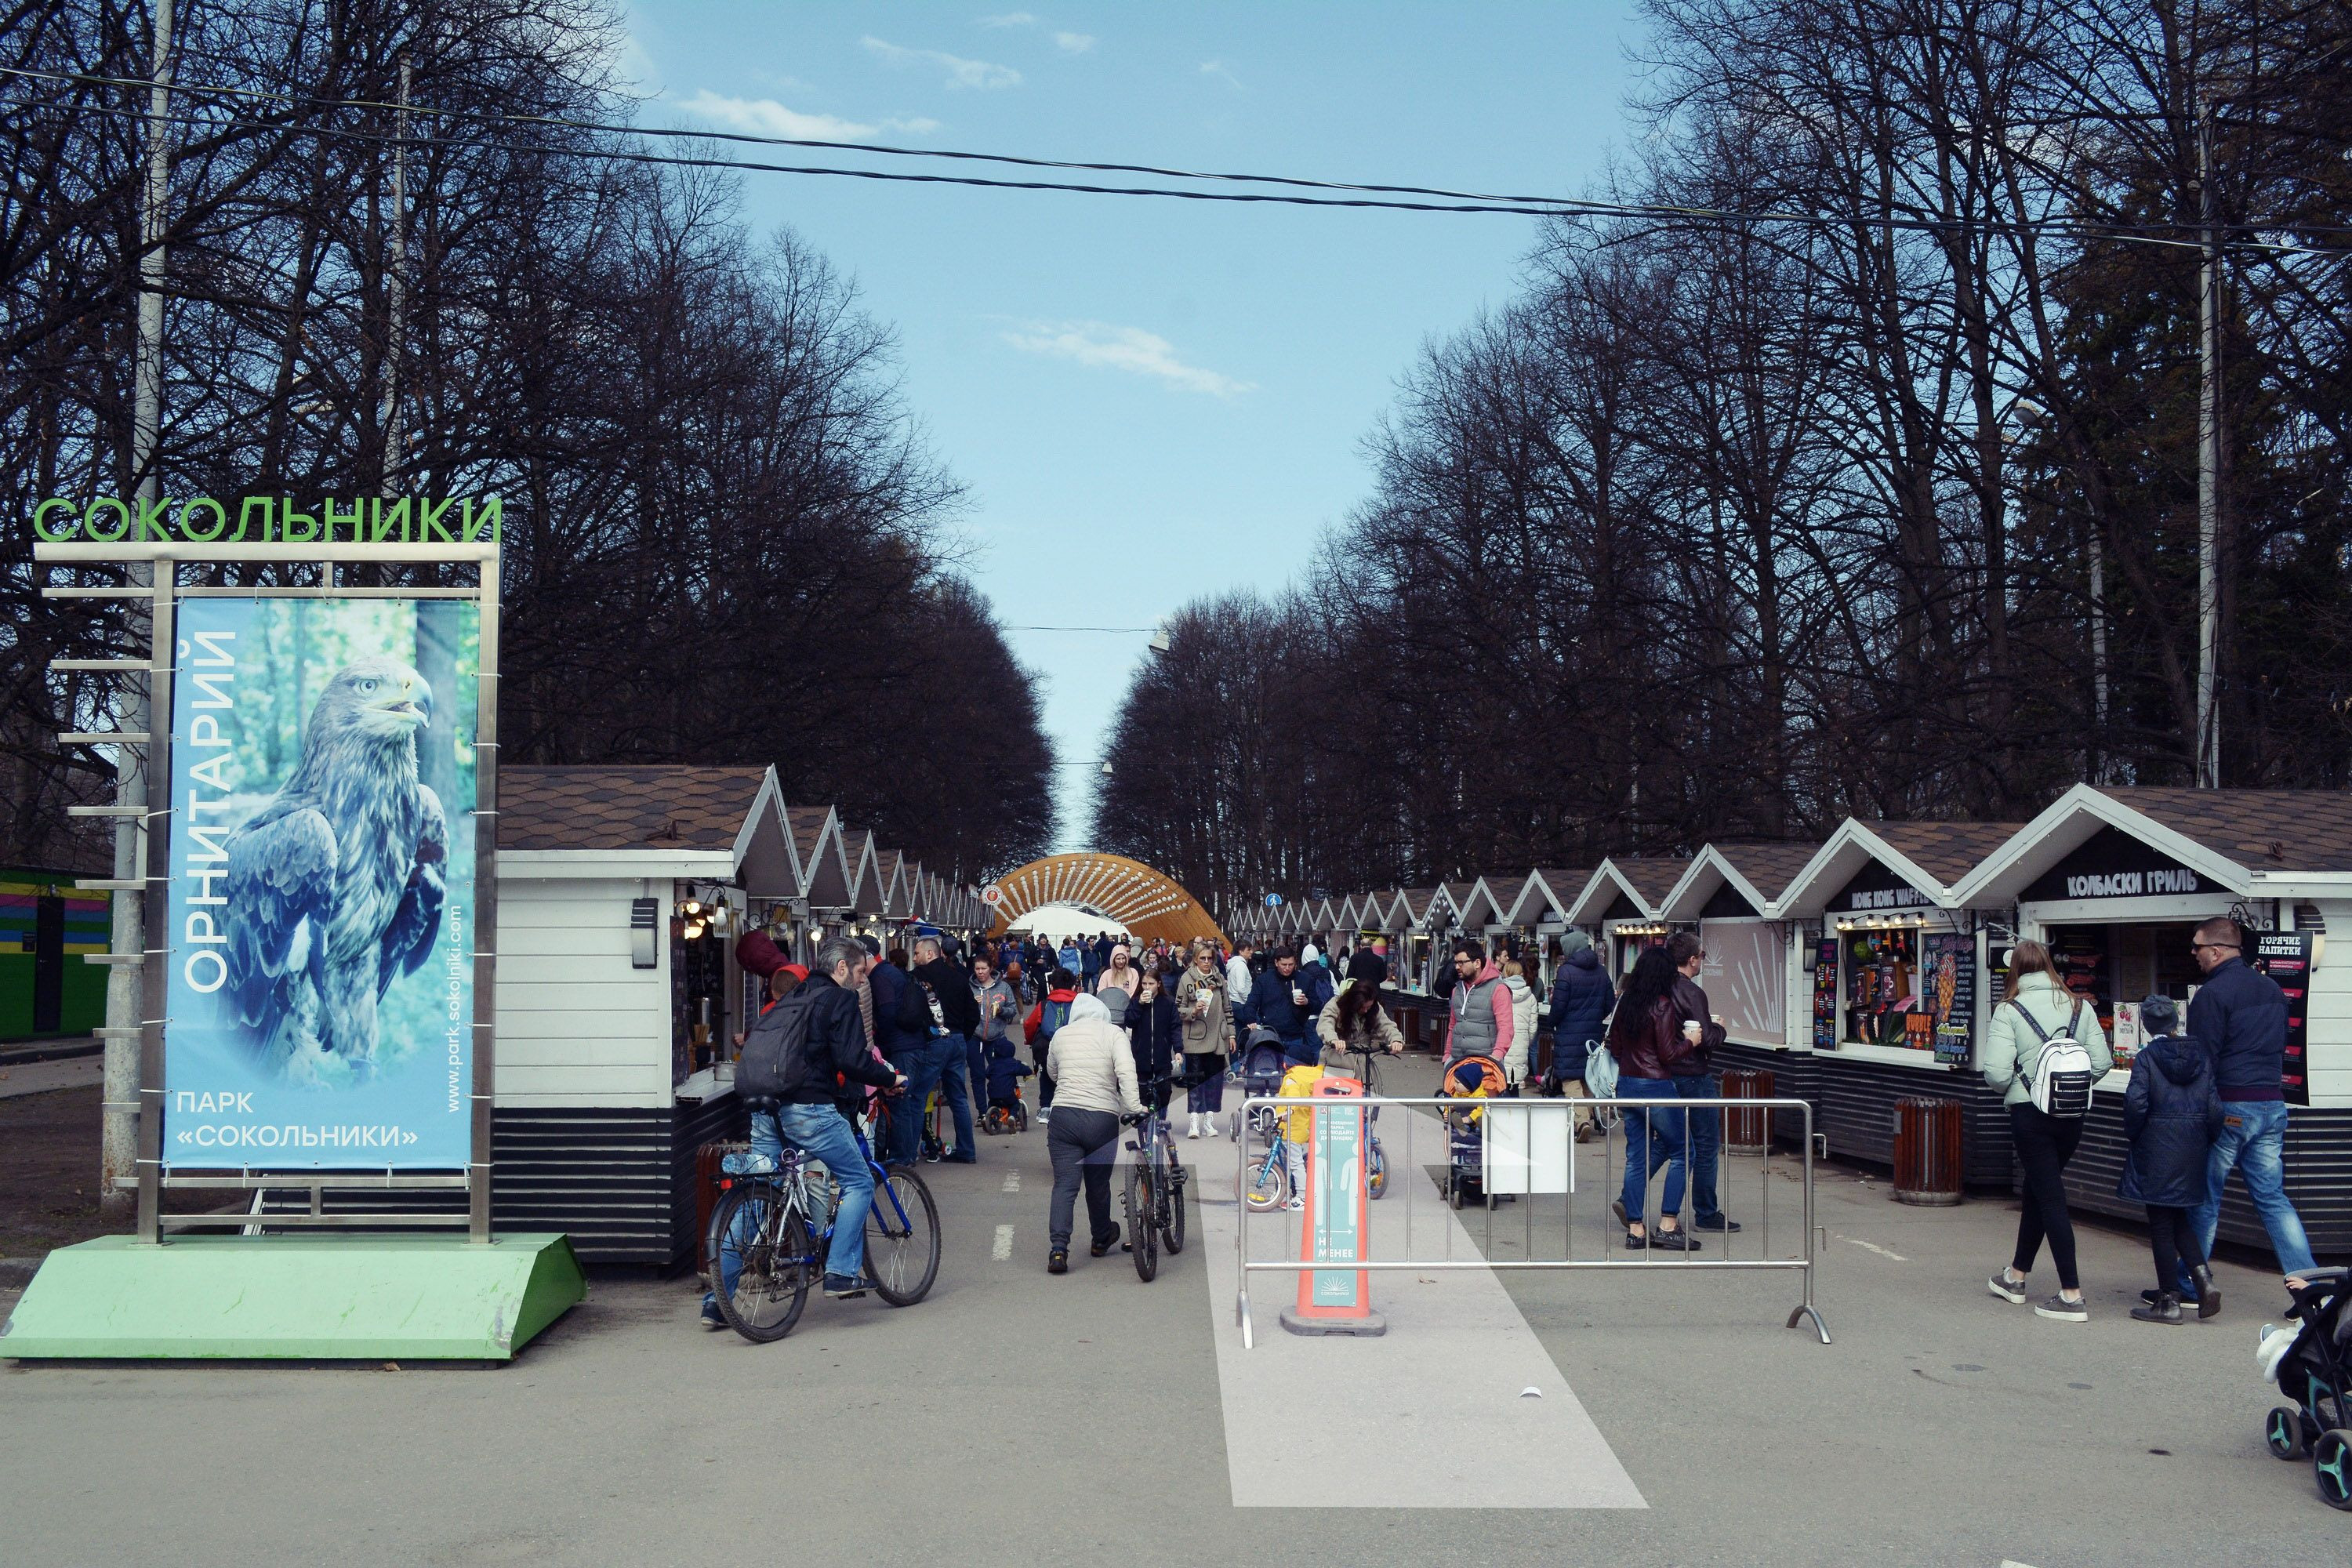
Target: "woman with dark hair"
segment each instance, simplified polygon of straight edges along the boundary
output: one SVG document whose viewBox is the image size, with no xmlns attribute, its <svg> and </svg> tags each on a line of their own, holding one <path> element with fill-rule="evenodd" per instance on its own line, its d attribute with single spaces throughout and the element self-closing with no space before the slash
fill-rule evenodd
<svg viewBox="0 0 2352 1568">
<path fill-rule="evenodd" d="M 2038 1316 L 2063 1321 L 2087 1321 L 2088 1309 L 2079 1285 L 2074 1241 L 2063 1175 L 2079 1143 L 2084 1119 L 2052 1116 L 2033 1104 L 2032 1088 L 2044 1042 L 2062 1035 L 2071 1036 L 2087 1050 L 2095 1074 L 2103 1076 L 2113 1068 L 2113 1056 L 2095 1007 L 2071 993 L 2051 952 L 2039 942 L 2019 941 L 2011 950 L 2007 995 L 1993 1011 L 1980 1060 L 1988 1086 L 2003 1093 L 2015 1148 L 2022 1170 L 2024 1193 L 2012 1262 L 1987 1279 L 1990 1293 L 2015 1305 L 2027 1301 L 2026 1279 L 2045 1237 L 2059 1280 L 2060 1291 L 2034 1307 Z"/>
<path fill-rule="evenodd" d="M 1356 1078 L 1359 1072 L 1356 1054 L 1401 1053 L 1404 1047 L 1402 1035 L 1381 1005 L 1377 986 L 1351 979 L 1325 1006 L 1318 1016 L 1317 1031 L 1321 1043 L 1319 1062 L 1328 1076 Z"/>
<path fill-rule="evenodd" d="M 1138 992 L 1127 1007 L 1123 1026 L 1128 1030 L 1140 1092 L 1155 1116 L 1164 1117 L 1171 1098 L 1175 1061 L 1181 1054 L 1181 1029 L 1176 1001 L 1162 973 L 1149 965 L 1141 970 Z"/>
<path fill-rule="evenodd" d="M 1609 1030 L 1608 1046 L 1618 1065 L 1618 1097 L 1675 1101 L 1679 1097 L 1675 1076 L 1696 1072 L 1699 1022 L 1680 1020 L 1673 994 L 1678 973 L 1664 947 L 1643 950 L 1620 997 Z M 1625 1170 L 1621 1196 L 1612 1205 L 1612 1213 L 1626 1227 L 1626 1247 L 1698 1251 L 1700 1244 L 1678 1226 L 1685 1176 L 1685 1113 L 1680 1110 L 1624 1107 Z M 1661 1164 L 1668 1166 L 1657 1230 L 1652 1235 L 1644 1224 L 1648 1181 Z"/>
</svg>

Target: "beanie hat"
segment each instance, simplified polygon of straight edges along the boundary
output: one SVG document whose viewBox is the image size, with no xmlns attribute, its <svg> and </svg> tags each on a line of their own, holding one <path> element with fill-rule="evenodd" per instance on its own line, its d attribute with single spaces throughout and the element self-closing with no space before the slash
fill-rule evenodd
<svg viewBox="0 0 2352 1568">
<path fill-rule="evenodd" d="M 736 961 L 743 970 L 764 980 L 786 964 L 785 957 L 764 931 L 753 929 L 746 931 L 736 945 Z"/>
<path fill-rule="evenodd" d="M 2179 1020 L 2178 1005 L 2170 997 L 2159 994 L 2152 994 L 2145 997 L 2140 1005 L 2141 1019 L 2145 1028 L 2153 1035 L 2168 1035 L 2177 1027 Z"/>
</svg>

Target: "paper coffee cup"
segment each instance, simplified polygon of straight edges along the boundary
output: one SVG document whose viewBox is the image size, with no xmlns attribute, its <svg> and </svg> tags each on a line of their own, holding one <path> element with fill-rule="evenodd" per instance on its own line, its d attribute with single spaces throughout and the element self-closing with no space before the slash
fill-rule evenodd
<svg viewBox="0 0 2352 1568">
<path fill-rule="evenodd" d="M 1703 1027 L 1699 1021 L 1685 1019 L 1683 1024 L 1683 1030 L 1687 1040 L 1696 1043 L 1703 1037 Z"/>
</svg>

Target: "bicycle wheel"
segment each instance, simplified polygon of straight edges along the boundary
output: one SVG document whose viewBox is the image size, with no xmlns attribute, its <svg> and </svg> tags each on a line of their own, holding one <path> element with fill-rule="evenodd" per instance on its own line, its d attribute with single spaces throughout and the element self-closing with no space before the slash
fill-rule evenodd
<svg viewBox="0 0 2352 1568">
<path fill-rule="evenodd" d="M 1129 1166 L 1125 1182 L 1125 1202 L 1130 1253 L 1139 1278 L 1148 1283 L 1155 1278 L 1158 1265 L 1157 1233 L 1153 1210 L 1154 1188 L 1150 1173 L 1143 1165 Z"/>
<path fill-rule="evenodd" d="M 923 1176 L 910 1164 L 888 1165 L 877 1185 L 866 1223 L 866 1269 L 878 1296 L 890 1306 L 902 1307 L 921 1300 L 935 1281 L 941 1247 L 936 1205 Z"/>
<path fill-rule="evenodd" d="M 1254 1161 L 1246 1177 L 1244 1201 L 1252 1212 L 1265 1212 L 1281 1206 L 1289 1198 L 1287 1172 L 1277 1146 Z"/>
<path fill-rule="evenodd" d="M 1186 1241 L 1186 1218 L 1185 1194 L 1190 1179 L 1179 1162 L 1172 1154 L 1168 1155 L 1164 1175 L 1164 1221 L 1160 1229 L 1160 1237 L 1166 1251 L 1171 1256 L 1181 1255 Z"/>
<path fill-rule="evenodd" d="M 785 1204 L 781 1189 L 761 1183 L 737 1184 L 721 1199 L 712 1216 L 709 1248 L 714 1263 L 714 1292 L 722 1316 L 738 1333 L 755 1342 L 771 1342 L 788 1335 L 801 1315 L 812 1281 L 813 1251 L 803 1216 Z M 717 1288 L 730 1256 L 737 1261 L 738 1272 L 733 1290 Z"/>
<path fill-rule="evenodd" d="M 1367 1184 L 1369 1198 L 1376 1200 L 1383 1196 L 1388 1184 L 1388 1173 L 1384 1152 L 1376 1140 L 1370 1143 L 1367 1166 Z"/>
</svg>

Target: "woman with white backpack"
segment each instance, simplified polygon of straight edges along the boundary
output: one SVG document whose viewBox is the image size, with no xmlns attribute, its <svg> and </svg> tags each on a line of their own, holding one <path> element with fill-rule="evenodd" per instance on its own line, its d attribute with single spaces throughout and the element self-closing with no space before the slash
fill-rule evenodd
<svg viewBox="0 0 2352 1568">
<path fill-rule="evenodd" d="M 2060 1291 L 2034 1307 L 2038 1316 L 2063 1321 L 2086 1321 L 2089 1315 L 2077 1276 L 2074 1239 L 2062 1175 L 2081 1138 L 2091 1085 L 2113 1068 L 2113 1055 L 2093 1004 L 2071 993 L 2050 951 L 2038 942 L 2020 941 L 2011 952 L 2008 994 L 1993 1012 L 1980 1063 L 1988 1086 L 2002 1091 L 2023 1176 L 2024 1193 L 2013 1260 L 1987 1279 L 1990 1294 L 2016 1305 L 2028 1300 L 2025 1282 L 2045 1237 L 2059 1278 Z"/>
</svg>

